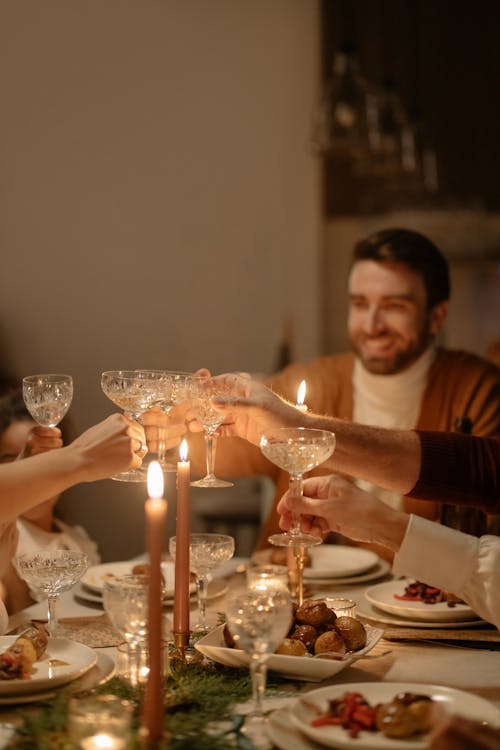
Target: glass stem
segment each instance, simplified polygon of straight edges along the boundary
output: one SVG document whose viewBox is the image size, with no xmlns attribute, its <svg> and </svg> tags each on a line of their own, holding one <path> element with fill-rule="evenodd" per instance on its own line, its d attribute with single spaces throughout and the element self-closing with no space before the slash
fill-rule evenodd
<svg viewBox="0 0 500 750">
<path fill-rule="evenodd" d="M 206 460 L 206 466 L 207 472 L 206 477 L 211 478 L 215 477 L 214 471 L 216 450 L 216 443 L 217 439 L 215 435 L 205 432 Z"/>
<path fill-rule="evenodd" d="M 56 635 L 56 631 L 58 626 L 57 613 L 57 595 L 48 595 L 48 621 L 47 625 L 49 634 L 52 638 Z"/>
<path fill-rule="evenodd" d="M 303 478 L 301 474 L 291 474 L 289 482 L 289 490 L 291 496 L 302 496 L 303 484 Z M 300 534 L 300 515 L 292 514 L 289 532 L 292 536 L 296 536 Z"/>
<path fill-rule="evenodd" d="M 165 462 L 166 453 L 167 433 L 167 428 L 161 425 L 158 429 L 158 444 L 157 459 L 161 464 Z"/>
<path fill-rule="evenodd" d="M 207 593 L 208 579 L 204 576 L 198 575 L 196 579 L 197 596 L 198 600 L 199 617 L 199 621 L 198 628 L 204 630 L 206 627 L 206 609 Z"/>
<path fill-rule="evenodd" d="M 252 713 L 255 716 L 261 717 L 263 714 L 263 698 L 265 694 L 267 675 L 267 656 L 255 652 L 251 654 L 250 666 L 250 670 L 252 686 L 252 695 L 254 706 Z"/>
</svg>

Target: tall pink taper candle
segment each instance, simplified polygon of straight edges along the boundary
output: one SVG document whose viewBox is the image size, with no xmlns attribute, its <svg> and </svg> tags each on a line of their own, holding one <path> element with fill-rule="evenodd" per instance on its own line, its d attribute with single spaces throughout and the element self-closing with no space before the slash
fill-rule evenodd
<svg viewBox="0 0 500 750">
<path fill-rule="evenodd" d="M 153 743 L 159 740 L 163 735 L 164 715 L 162 641 L 162 612 L 163 594 L 161 566 L 167 503 L 163 496 L 163 475 L 160 464 L 153 460 L 148 467 L 148 498 L 145 503 L 146 525 L 146 546 L 150 564 L 148 595 L 148 640 L 149 672 L 144 697 L 142 723 L 147 732 L 147 740 Z"/>
<path fill-rule="evenodd" d="M 190 534 L 190 463 L 187 459 L 188 449 L 186 440 L 182 440 L 179 451 L 180 460 L 177 464 L 177 503 L 176 528 L 175 577 L 173 628 L 174 635 L 189 636 L 190 628 L 190 548 L 189 544 Z"/>
</svg>

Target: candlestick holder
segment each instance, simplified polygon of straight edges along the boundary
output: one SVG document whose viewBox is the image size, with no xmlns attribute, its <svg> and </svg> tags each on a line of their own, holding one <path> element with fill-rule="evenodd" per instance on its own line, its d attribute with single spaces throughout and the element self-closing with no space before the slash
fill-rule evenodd
<svg viewBox="0 0 500 750">
<path fill-rule="evenodd" d="M 181 632 L 174 632 L 174 645 L 175 649 L 169 658 L 170 663 L 181 663 L 186 666 L 200 664 L 203 660 L 202 654 L 194 649 L 190 644 L 190 637 L 191 633 Z"/>
</svg>

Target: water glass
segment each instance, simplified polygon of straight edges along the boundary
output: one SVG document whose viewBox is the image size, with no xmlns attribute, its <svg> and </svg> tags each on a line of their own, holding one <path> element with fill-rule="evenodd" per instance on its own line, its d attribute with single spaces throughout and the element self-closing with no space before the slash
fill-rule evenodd
<svg viewBox="0 0 500 750">
<path fill-rule="evenodd" d="M 269 564 L 267 565 L 258 565 L 252 564 L 248 567 L 246 575 L 248 588 L 254 590 L 276 590 L 289 591 L 289 574 L 287 566 Z"/>
<path fill-rule="evenodd" d="M 342 597 L 326 597 L 325 601 L 328 608 L 333 610 L 337 617 L 341 617 L 346 616 L 354 618 L 356 617 L 356 612 L 357 606 L 355 601 L 351 599 Z"/>
</svg>

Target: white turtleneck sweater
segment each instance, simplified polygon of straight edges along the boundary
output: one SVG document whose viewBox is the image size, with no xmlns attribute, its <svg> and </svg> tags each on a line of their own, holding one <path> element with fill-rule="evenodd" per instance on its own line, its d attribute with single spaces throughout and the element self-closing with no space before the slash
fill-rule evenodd
<svg viewBox="0 0 500 750">
<path fill-rule="evenodd" d="M 371 425 L 393 429 L 413 429 L 416 425 L 419 416 L 422 397 L 427 383 L 427 375 L 436 353 L 435 345 L 431 345 L 407 370 L 391 375 L 380 375 L 371 373 L 366 370 L 359 359 L 356 359 L 353 371 L 353 421 L 362 424 Z M 357 480 L 358 486 L 373 492 L 382 500 L 396 509 L 402 509 L 401 495 L 384 490 L 362 480 Z"/>
</svg>

